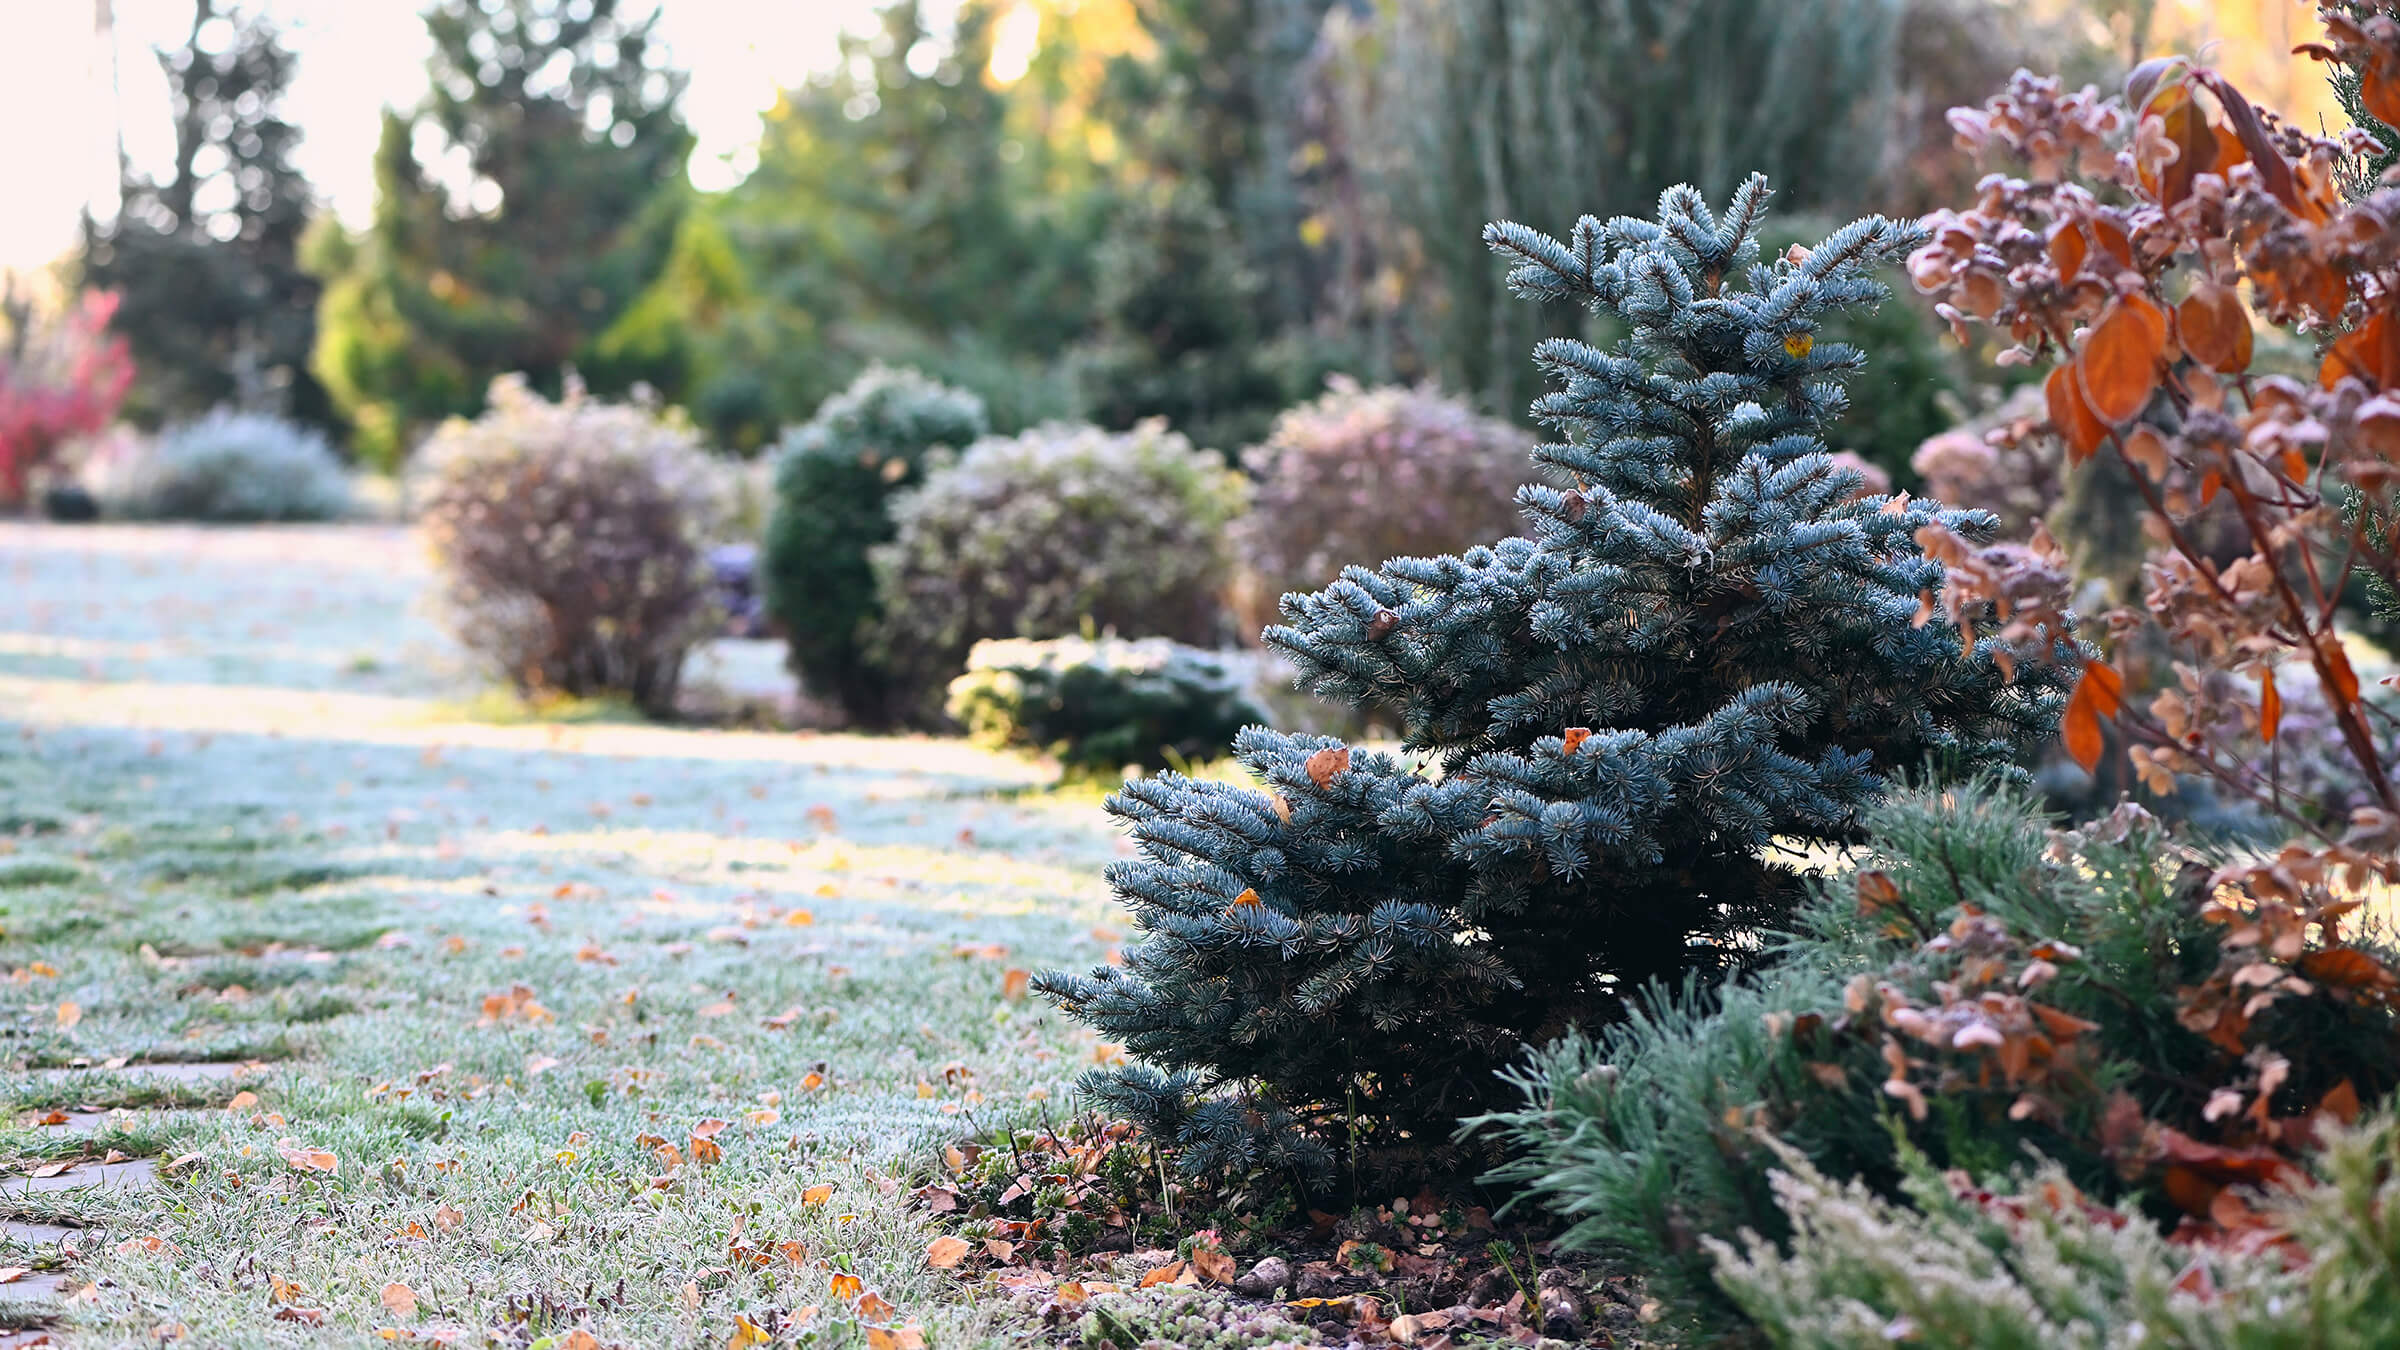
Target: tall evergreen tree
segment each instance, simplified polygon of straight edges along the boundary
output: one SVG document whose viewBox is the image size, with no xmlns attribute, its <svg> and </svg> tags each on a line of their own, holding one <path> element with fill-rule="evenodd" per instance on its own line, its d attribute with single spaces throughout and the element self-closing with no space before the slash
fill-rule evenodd
<svg viewBox="0 0 2400 1350">
<path fill-rule="evenodd" d="M 1194 1168 L 1275 1164 L 1324 1173 L 1344 1142 L 1405 1166 L 1434 1160 L 1458 1119 L 1495 1099 L 1496 1068 L 1574 1024 L 1609 1020 L 1642 984 L 1735 967 L 1805 893 L 1789 846 L 1845 840 L 1890 778 L 1936 758 L 1957 769 L 2003 768 L 2056 725 L 2057 677 L 1995 636 L 1962 635 L 1919 606 L 1943 575 L 1913 539 L 1929 523 L 1980 536 L 1997 520 L 1917 500 L 1864 496 L 1859 476 L 1832 463 L 1821 438 L 1865 354 L 1815 336 L 1826 316 L 1885 298 L 1872 274 L 1923 236 L 1876 216 L 1766 262 L 1755 239 L 1768 190 L 1754 176 L 1718 218 L 1688 186 L 1664 194 L 1656 220 L 1582 218 L 1566 242 L 1508 222 L 1487 229 L 1519 295 L 1611 315 L 1631 331 L 1612 351 L 1554 338 L 1535 352 L 1554 385 L 1534 411 L 1563 437 L 1534 454 L 1557 478 L 1518 491 L 1530 534 L 1449 556 L 1350 567 L 1323 592 L 1284 597 L 1285 625 L 1266 632 L 1315 692 L 1404 726 L 1404 755 L 1358 752 L 1332 738 L 1247 729 L 1236 752 L 1267 790 L 1166 774 L 1130 783 L 1109 802 L 1142 849 L 1108 874 L 1145 935 L 1122 965 L 1038 982 L 1063 1007 L 1149 1062 L 1087 1078 L 1091 1092 L 1185 1149 Z"/>
<path fill-rule="evenodd" d="M 1302 236 L 1308 209 L 1299 187 L 1309 156 L 1300 108 L 1306 83 L 1303 77 L 1326 13 L 1338 5 L 1362 9 L 1356 0 L 1132 0 L 1151 51 L 1112 62 L 1112 108 L 1130 153 L 1146 170 L 1200 186 L 1230 228 L 1220 246 L 1262 283 L 1245 301 L 1255 310 L 1251 321 L 1269 333 L 1310 319 L 1320 270 Z"/>
<path fill-rule="evenodd" d="M 538 389 L 556 393 L 569 366 L 579 367 L 597 392 L 625 386 L 646 372 L 607 360 L 595 342 L 661 270 L 686 194 L 679 184 L 692 142 L 675 109 L 687 77 L 667 67 L 653 37 L 657 13 L 631 19 L 622 0 L 439 0 L 424 16 L 434 44 L 429 99 L 413 113 L 386 112 L 376 163 L 378 197 L 373 224 L 363 239 L 332 253 L 316 369 L 359 426 L 360 440 L 387 456 L 400 450 L 412 428 L 447 415 L 475 412 L 492 377 L 522 371 Z"/>
<path fill-rule="evenodd" d="M 112 220 L 85 220 L 82 253 L 83 283 L 119 295 L 112 327 L 127 339 L 140 370 L 127 411 L 148 421 L 190 415 L 227 401 L 323 423 L 333 411 L 324 390 L 308 370 L 320 286 L 299 264 L 300 241 L 314 210 L 311 189 L 290 158 L 302 134 L 283 117 L 282 102 L 296 65 L 274 25 L 258 12 L 241 12 L 222 0 L 195 0 L 187 41 L 155 53 L 168 81 L 175 138 L 175 161 L 165 176 L 123 175 L 121 212 Z"/>
<path fill-rule="evenodd" d="M 1732 191 L 1752 169 L 1769 173 L 1796 207 L 1849 214 L 1874 204 L 1890 144 L 1894 54 L 1903 0 L 1388 0 L 1367 19 L 1336 23 L 1327 73 L 1339 108 L 1330 135 L 1360 182 L 1341 185 L 1371 222 L 1332 241 L 1349 248 L 1371 239 L 1377 255 L 1356 270 L 1367 286 L 1411 298 L 1392 310 L 1407 362 L 1499 412 L 1524 406 L 1536 384 L 1519 357 L 1540 336 L 1577 333 L 1582 316 L 1572 307 L 1511 305 L 1476 241 L 1482 222 L 1508 216 L 1556 230 L 1587 209 L 1606 217 L 1644 209 L 1666 186 L 1689 182 L 1714 199 Z"/>
<path fill-rule="evenodd" d="M 680 373 L 680 394 L 709 422 L 734 432 L 801 418 L 874 362 L 907 365 L 977 389 L 992 399 L 995 424 L 1011 429 L 1060 409 L 1042 404 L 1040 366 L 1083 331 L 1090 306 L 1094 198 L 1049 159 L 1061 149 L 1033 132 L 1043 110 L 1041 91 L 1001 87 L 987 76 L 1004 3 L 967 0 L 940 26 L 913 0 L 883 6 L 875 33 L 845 35 L 838 60 L 783 96 L 766 117 L 756 166 L 743 182 L 702 207 L 663 278 L 607 339 L 611 349 Z"/>
</svg>

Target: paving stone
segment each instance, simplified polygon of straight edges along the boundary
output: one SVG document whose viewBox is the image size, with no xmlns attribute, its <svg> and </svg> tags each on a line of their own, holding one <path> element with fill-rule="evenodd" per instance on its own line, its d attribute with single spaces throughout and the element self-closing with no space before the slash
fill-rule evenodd
<svg viewBox="0 0 2400 1350">
<path fill-rule="evenodd" d="M 215 1081 L 235 1078 L 251 1067 L 247 1064 L 238 1062 L 192 1062 L 188 1063 L 130 1063 L 122 1067 L 121 1072 L 143 1074 L 183 1082 Z"/>
<path fill-rule="evenodd" d="M 118 1112 L 100 1111 L 69 1110 L 61 1113 L 67 1118 L 61 1122 L 50 1122 L 51 1112 L 33 1112 L 26 1115 L 24 1122 L 41 1130 L 46 1134 L 59 1135 L 90 1133 L 109 1126 Z"/>
<path fill-rule="evenodd" d="M 111 1190 L 130 1190 L 147 1189 L 155 1184 L 155 1162 L 150 1159 L 136 1159 L 113 1163 L 86 1163 L 50 1177 L 15 1175 L 0 1179 L 0 1196 L 23 1196 L 95 1188 Z"/>
<path fill-rule="evenodd" d="M 59 1298 L 69 1284 L 89 1283 L 89 1280 L 77 1280 L 70 1271 L 33 1271 L 6 1284 L 0 1284 L 0 1304 L 48 1301 Z"/>
<path fill-rule="evenodd" d="M 204 1062 L 131 1062 L 120 1064 L 79 1064 L 66 1068 L 37 1071 L 51 1082 L 77 1076 L 108 1072 L 146 1076 L 180 1082 L 194 1082 L 228 1080 L 264 1067 L 261 1062 L 208 1061 Z"/>
<path fill-rule="evenodd" d="M 0 1238 L 22 1246 L 44 1246 L 62 1243 L 86 1230 L 64 1225 L 15 1220 L 0 1220 Z"/>
</svg>

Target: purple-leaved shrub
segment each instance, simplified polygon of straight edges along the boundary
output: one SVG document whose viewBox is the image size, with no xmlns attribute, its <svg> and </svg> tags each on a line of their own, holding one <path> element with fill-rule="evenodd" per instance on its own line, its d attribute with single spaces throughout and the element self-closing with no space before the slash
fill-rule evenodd
<svg viewBox="0 0 2400 1350">
<path fill-rule="evenodd" d="M 1251 512 L 1232 528 L 1238 569 L 1231 599 L 1245 638 L 1255 642 L 1263 627 L 1280 621 L 1277 603 L 1286 592 L 1311 592 L 1332 583 L 1344 566 L 1387 558 L 1460 552 L 1480 541 L 1522 531 L 1514 492 L 1529 476 L 1533 436 L 1429 388 L 1363 388 L 1339 376 L 1322 397 L 1281 414 L 1264 443 L 1245 453 L 1245 464 L 1257 482 Z"/>
</svg>

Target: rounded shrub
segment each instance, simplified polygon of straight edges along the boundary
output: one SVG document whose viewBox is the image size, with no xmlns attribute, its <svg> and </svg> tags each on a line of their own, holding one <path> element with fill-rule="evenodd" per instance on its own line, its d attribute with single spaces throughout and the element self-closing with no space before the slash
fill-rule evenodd
<svg viewBox="0 0 2400 1350">
<path fill-rule="evenodd" d="M 332 520 L 347 514 L 351 504 L 350 483 L 343 464 L 321 433 L 274 416 L 217 409 L 196 420 L 172 427 L 113 467 L 103 487 L 104 500 L 113 513 L 134 519 L 239 523 Z"/>
<path fill-rule="evenodd" d="M 1227 525 L 1239 512 L 1246 492 L 1238 474 L 1155 421 L 1121 434 L 1061 423 L 982 442 L 893 504 L 895 539 L 876 553 L 879 600 L 884 612 L 878 652 L 898 691 L 930 717 L 946 684 L 964 669 L 970 648 L 982 638 L 1050 638 L 1099 629 L 1206 644 L 1215 641 L 1223 624 L 1219 598 L 1228 573 Z"/>
<path fill-rule="evenodd" d="M 1365 388 L 1339 377 L 1322 397 L 1281 414 L 1265 441 L 1243 457 L 1256 486 L 1250 512 L 1232 527 L 1234 552 L 1240 563 L 1232 600 L 1244 637 L 1254 641 L 1265 626 L 1279 621 L 1277 605 L 1284 593 L 1317 591 L 1357 560 L 1459 552 L 1486 538 L 1518 532 L 1521 524 L 1514 491 L 1526 478 L 1535 438 L 1508 423 L 1476 414 L 1468 405 L 1427 388 Z"/>
<path fill-rule="evenodd" d="M 1265 720 L 1240 676 L 1221 655 L 1162 638 L 1128 639 L 1107 637 L 1042 640 L 1010 639 L 978 642 L 969 655 L 967 672 L 950 684 L 947 710 L 978 742 L 998 748 L 1034 749 L 1057 757 L 1071 775 L 1103 775 L 1131 766 L 1156 769 L 1177 758 L 1186 762 L 1225 755 L 1242 726 Z"/>
<path fill-rule="evenodd" d="M 453 628 L 461 642 L 527 695 L 622 695 L 653 715 L 672 710 L 684 657 L 718 622 L 706 549 L 726 510 L 725 475 L 688 426 L 641 407 L 600 403 L 571 388 L 563 402 L 549 403 L 513 376 L 494 381 L 488 413 L 472 422 L 453 418 L 429 440 L 423 452 L 423 523 L 443 577 Z"/>
<path fill-rule="evenodd" d="M 785 435 L 776 452 L 773 504 L 766 532 L 761 581 L 767 609 L 787 630 L 792 668 L 812 695 L 834 704 L 851 720 L 869 725 L 886 725 L 901 714 L 890 683 L 875 664 L 867 645 L 879 614 L 870 550 L 892 538 L 891 497 L 921 482 L 928 457 L 967 446 L 989 430 L 984 403 L 973 393 L 939 383 L 913 370 L 875 366 L 823 404 L 809 422 Z"/>
</svg>

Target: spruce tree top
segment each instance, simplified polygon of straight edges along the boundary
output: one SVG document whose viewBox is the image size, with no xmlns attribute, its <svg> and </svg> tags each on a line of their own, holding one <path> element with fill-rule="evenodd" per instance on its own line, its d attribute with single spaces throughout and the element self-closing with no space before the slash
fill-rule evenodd
<svg viewBox="0 0 2400 1350">
<path fill-rule="evenodd" d="M 1122 967 L 1043 979 L 1044 990 L 1150 1064 L 1093 1076 L 1086 1086 L 1152 1129 L 1183 1138 L 1194 1166 L 1270 1161 L 1321 1172 L 1332 1138 L 1437 1165 L 1452 1123 L 1496 1095 L 1495 1067 L 1572 1023 L 1608 1020 L 1639 983 L 1736 966 L 1802 893 L 1779 842 L 1842 841 L 1889 777 L 1936 759 L 1952 770 L 2002 769 L 2054 727 L 2059 691 L 2034 661 L 2013 668 L 1919 605 L 1942 578 L 1913 535 L 1935 520 L 1972 539 L 1996 527 L 1990 514 L 1877 495 L 1827 455 L 1820 433 L 1846 406 L 1840 383 L 1865 357 L 1813 334 L 1827 312 L 1884 298 L 1872 271 L 1920 242 L 1916 228 L 1872 217 L 1763 263 L 1754 237 L 1769 190 L 1753 177 L 1719 220 L 1688 186 L 1664 193 L 1657 221 L 1582 219 L 1564 243 L 1510 222 L 1486 230 L 1519 295 L 1616 314 L 1631 331 L 1613 350 L 1553 339 L 1535 353 L 1556 387 L 1534 409 L 1563 438 L 1534 452 L 1556 480 L 1518 490 L 1530 533 L 1456 555 L 1350 567 L 1324 591 L 1284 597 L 1286 624 L 1266 631 L 1319 696 L 1398 716 L 1409 756 L 1357 753 L 1329 738 L 1246 730 L 1236 749 L 1268 791 L 1166 775 L 1129 783 L 1111 802 L 1142 848 L 1109 875 L 1146 935 Z"/>
<path fill-rule="evenodd" d="M 1754 175 L 1720 221 L 1688 186 L 1663 193 L 1658 221 L 1583 218 L 1565 243 L 1510 221 L 1486 227 L 1486 243 L 1515 264 L 1508 283 L 1520 295 L 1617 315 L 1632 332 L 1613 352 L 1561 338 L 1539 344 L 1535 359 L 1558 387 L 1534 404 L 1535 416 L 1564 435 L 1533 454 L 1562 481 L 1519 491 L 1532 534 L 1458 557 L 1392 560 L 1376 571 L 1352 566 L 1324 593 L 1285 597 L 1288 625 L 1268 629 L 1266 641 L 1294 658 L 1319 696 L 1403 715 L 1410 747 L 1440 751 L 1453 771 L 1471 754 L 1505 747 L 1523 750 L 1573 724 L 1654 734 L 1725 711 L 1731 703 L 1813 708 L 1796 716 L 1855 753 L 1883 749 L 1881 770 L 1903 769 L 1932 750 L 1963 762 L 2006 761 L 2033 708 L 1989 706 L 2000 682 L 1986 661 L 1959 662 L 1956 630 L 1912 626 L 1922 591 L 1940 586 L 1940 567 L 1917 553 L 1913 533 L 1936 518 L 1974 537 L 1996 528 L 1990 513 L 1945 511 L 1936 502 L 1862 497 L 1863 482 L 1828 459 L 1821 435 L 1848 407 L 1840 379 L 1866 365 L 1863 352 L 1813 336 L 1827 312 L 1887 298 L 1872 270 L 1921 242 L 1914 227 L 1872 216 L 1764 264 L 1755 239 L 1769 189 Z"/>
</svg>

